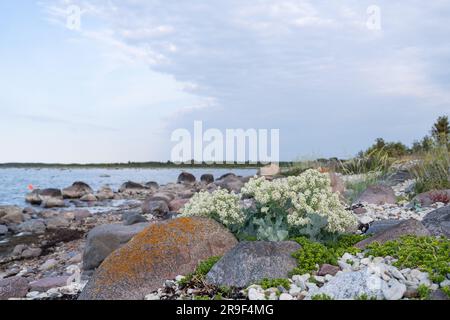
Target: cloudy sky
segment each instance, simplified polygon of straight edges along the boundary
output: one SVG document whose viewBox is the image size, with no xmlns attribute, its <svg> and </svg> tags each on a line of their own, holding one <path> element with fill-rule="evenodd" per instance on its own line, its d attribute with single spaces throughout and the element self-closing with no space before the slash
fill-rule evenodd
<svg viewBox="0 0 450 320">
<path fill-rule="evenodd" d="M 410 143 L 426 134 L 437 116 L 450 112 L 450 2 L 446 0 L 371 1 L 357 0 L 328 1 L 286 0 L 172 0 L 34 0 L 6 1 L 0 1 L 0 162 L 101 162 L 167 160 L 170 156 L 172 131 L 177 128 L 193 129 L 193 120 L 202 120 L 206 128 L 280 129 L 280 153 L 283 160 L 330 156 L 349 157 L 370 144 L 377 137 Z M 369 5 L 377 5 L 381 10 L 381 30 L 367 27 Z M 76 8 L 81 10 L 80 28 L 73 24 Z"/>
</svg>

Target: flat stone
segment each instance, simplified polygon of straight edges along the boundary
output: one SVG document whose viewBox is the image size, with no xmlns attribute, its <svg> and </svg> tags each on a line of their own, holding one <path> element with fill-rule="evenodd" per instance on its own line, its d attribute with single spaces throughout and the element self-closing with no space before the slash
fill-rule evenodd
<svg viewBox="0 0 450 320">
<path fill-rule="evenodd" d="M 49 290 L 53 288 L 58 288 L 67 286 L 67 282 L 69 278 L 69 276 L 61 276 L 59 277 L 49 277 L 38 280 L 30 283 L 30 287 L 31 291 L 42 292 L 46 292 Z"/>
<path fill-rule="evenodd" d="M 405 235 L 426 236 L 430 235 L 429 231 L 425 227 L 422 223 L 413 219 L 403 221 L 399 224 L 388 229 L 360 242 L 355 245 L 357 248 L 364 249 L 368 245 L 373 242 L 377 242 L 382 244 L 388 241 L 399 239 L 400 237 Z"/>
<path fill-rule="evenodd" d="M 27 279 L 20 277 L 9 278 L 0 280 L 0 300 L 7 300 L 13 298 L 23 298 L 27 295 L 29 286 Z"/>
<path fill-rule="evenodd" d="M 382 220 L 376 221 L 371 224 L 369 228 L 366 232 L 366 234 L 377 234 L 382 232 L 395 226 L 396 226 L 402 222 L 403 221 L 391 219 L 386 219 L 388 220 Z"/>
</svg>

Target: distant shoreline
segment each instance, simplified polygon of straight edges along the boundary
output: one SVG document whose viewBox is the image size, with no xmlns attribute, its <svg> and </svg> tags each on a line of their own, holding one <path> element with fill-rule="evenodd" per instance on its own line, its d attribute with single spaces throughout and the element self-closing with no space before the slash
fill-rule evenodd
<svg viewBox="0 0 450 320">
<path fill-rule="evenodd" d="M 155 162 L 137 163 L 110 163 L 88 164 L 62 164 L 58 163 L 54 164 L 42 163 L 0 163 L 0 169 L 175 169 L 179 168 L 184 169 L 208 168 L 239 169 L 256 169 L 262 167 L 262 164 L 186 164 L 164 163 Z"/>
</svg>

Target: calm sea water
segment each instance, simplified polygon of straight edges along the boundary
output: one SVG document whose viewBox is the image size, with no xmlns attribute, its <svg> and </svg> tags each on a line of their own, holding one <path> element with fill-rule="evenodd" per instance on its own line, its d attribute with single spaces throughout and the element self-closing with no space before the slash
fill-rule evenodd
<svg viewBox="0 0 450 320">
<path fill-rule="evenodd" d="M 101 186 L 108 185 L 116 191 L 125 181 L 132 181 L 142 183 L 151 181 L 155 181 L 162 185 L 176 181 L 182 170 L 178 169 L 0 169 L 0 205 L 14 205 L 25 206 L 24 197 L 29 192 L 28 187 L 31 184 L 35 189 L 52 188 L 57 188 L 61 189 L 69 186 L 76 181 L 83 181 L 90 185 L 94 190 L 98 190 Z M 256 174 L 256 169 L 188 169 L 187 171 L 193 174 L 199 179 L 202 174 L 208 173 L 213 174 L 215 178 L 227 173 L 232 172 L 238 175 L 249 176 Z"/>
</svg>

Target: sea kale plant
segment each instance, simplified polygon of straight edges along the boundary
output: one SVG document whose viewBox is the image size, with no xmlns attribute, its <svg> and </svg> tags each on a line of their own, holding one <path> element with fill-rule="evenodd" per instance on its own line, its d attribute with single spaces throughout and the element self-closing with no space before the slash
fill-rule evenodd
<svg viewBox="0 0 450 320">
<path fill-rule="evenodd" d="M 233 193 L 220 189 L 212 193 L 202 192 L 195 195 L 183 210 L 183 214 L 189 216 L 205 216 L 213 218 L 225 225 L 241 239 L 280 241 L 302 235 L 315 240 L 320 240 L 324 234 L 337 234 L 346 232 L 354 228 L 356 220 L 353 214 L 345 209 L 339 199 L 339 195 L 332 192 L 330 179 L 328 174 L 311 169 L 306 171 L 300 175 L 269 181 L 264 178 L 253 178 L 242 188 L 241 195 L 242 199 L 251 199 L 254 205 L 247 207 L 240 206 L 240 197 Z"/>
<path fill-rule="evenodd" d="M 219 189 L 211 193 L 205 191 L 195 194 L 182 210 L 182 214 L 185 216 L 198 216 L 209 217 L 221 223 L 227 227 L 232 231 L 236 231 L 244 224 L 245 220 L 244 212 L 241 209 L 239 203 L 239 196 L 224 189 Z"/>
</svg>

